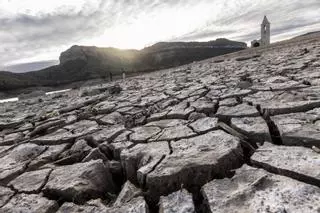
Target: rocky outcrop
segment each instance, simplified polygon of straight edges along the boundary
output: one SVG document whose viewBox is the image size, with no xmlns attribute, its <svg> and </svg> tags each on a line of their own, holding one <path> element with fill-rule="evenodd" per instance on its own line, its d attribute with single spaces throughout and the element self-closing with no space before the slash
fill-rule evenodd
<svg viewBox="0 0 320 213">
<path fill-rule="evenodd" d="M 319 172 L 320 148 L 319 144 L 320 120 L 320 62 L 320 38 L 315 38 L 262 49 L 249 50 L 184 66 L 129 78 L 120 81 L 70 90 L 58 96 L 45 96 L 24 99 L 14 103 L 3 103 L 0 108 L 0 212 L 88 212 L 109 212 L 113 213 L 132 212 L 142 213 L 175 212 L 303 212 L 319 213 Z"/>
</svg>

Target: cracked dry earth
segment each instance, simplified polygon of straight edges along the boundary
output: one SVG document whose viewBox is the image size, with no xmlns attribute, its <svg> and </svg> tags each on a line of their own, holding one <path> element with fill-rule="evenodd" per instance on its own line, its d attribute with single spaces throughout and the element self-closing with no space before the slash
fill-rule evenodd
<svg viewBox="0 0 320 213">
<path fill-rule="evenodd" d="M 153 212 L 169 213 L 210 212 L 258 212 L 297 213 L 320 212 L 320 38 L 306 38 L 293 42 L 286 42 L 263 49 L 252 49 L 195 63 L 177 68 L 155 72 L 117 82 L 74 90 L 61 94 L 35 98 L 1 105 L 0 128 L 0 212 L 7 213 L 23 212 L 52 213 L 82 212 L 86 213 L 101 212 L 119 213 L 126 212 L 134 213 Z"/>
</svg>

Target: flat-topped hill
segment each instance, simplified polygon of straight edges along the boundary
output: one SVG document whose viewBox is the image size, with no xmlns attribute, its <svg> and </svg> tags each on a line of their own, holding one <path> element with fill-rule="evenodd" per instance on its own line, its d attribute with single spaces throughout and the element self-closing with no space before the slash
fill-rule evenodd
<svg viewBox="0 0 320 213">
<path fill-rule="evenodd" d="M 248 46 L 242 42 L 231 41 L 226 39 L 218 39 L 214 41 L 204 42 L 162 42 L 140 50 L 124 50 L 113 48 L 103 48 L 91 46 L 79 46 L 75 45 L 60 54 L 60 64 L 46 68 L 41 70 L 24 73 L 20 73 L 0 72 L 0 89 L 4 91 L 24 88 L 28 87 L 53 86 L 94 79 L 109 79 L 111 75 L 115 76 L 120 75 L 124 72 L 129 74 L 134 73 L 140 73 L 153 71 L 177 66 L 217 56 L 245 49 Z"/>
</svg>

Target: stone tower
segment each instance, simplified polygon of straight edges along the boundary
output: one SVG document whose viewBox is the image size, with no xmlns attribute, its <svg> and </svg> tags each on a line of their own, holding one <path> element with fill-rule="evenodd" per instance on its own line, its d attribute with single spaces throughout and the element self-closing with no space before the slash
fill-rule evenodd
<svg viewBox="0 0 320 213">
<path fill-rule="evenodd" d="M 265 46 L 270 44 L 270 23 L 265 15 L 262 23 L 261 26 L 261 46 Z"/>
</svg>

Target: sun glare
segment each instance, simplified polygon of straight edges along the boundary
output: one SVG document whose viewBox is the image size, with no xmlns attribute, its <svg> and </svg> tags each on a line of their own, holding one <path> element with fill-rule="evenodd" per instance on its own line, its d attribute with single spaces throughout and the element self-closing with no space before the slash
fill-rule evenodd
<svg viewBox="0 0 320 213">
<path fill-rule="evenodd" d="M 124 49 L 141 49 L 158 41 L 173 40 L 182 35 L 188 34 L 198 27 L 205 27 L 211 18 L 213 8 L 206 4 L 200 4 L 196 6 L 188 8 L 179 8 L 181 9 L 174 8 L 170 9 L 166 8 L 161 11 L 156 11 L 149 13 L 142 13 L 135 19 L 130 20 L 129 22 L 117 23 L 111 28 L 105 30 L 103 34 L 94 38 L 84 40 L 82 43 L 88 45 L 93 44 L 97 46 L 111 46 Z M 193 15 L 197 13 L 197 17 Z"/>
</svg>

